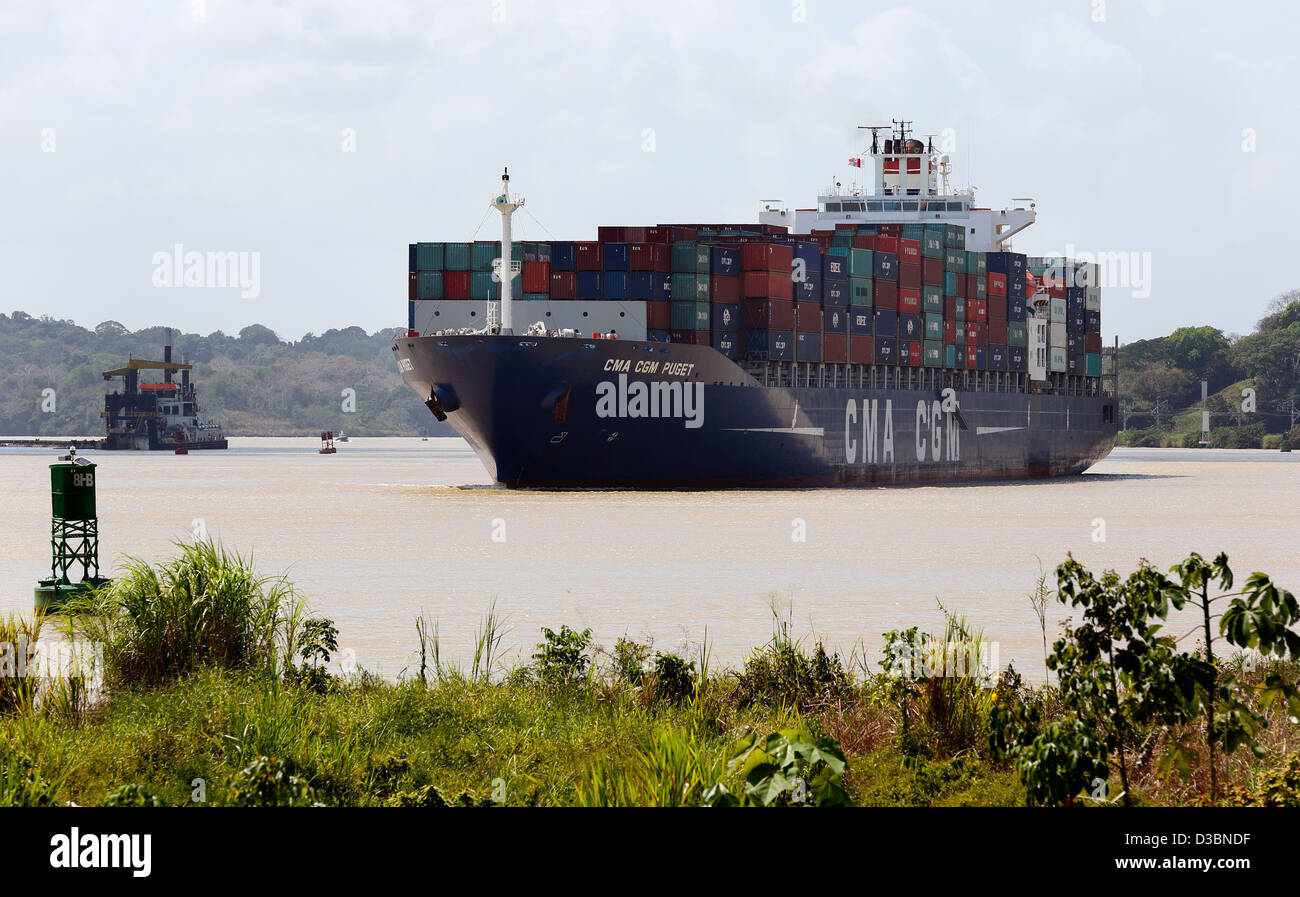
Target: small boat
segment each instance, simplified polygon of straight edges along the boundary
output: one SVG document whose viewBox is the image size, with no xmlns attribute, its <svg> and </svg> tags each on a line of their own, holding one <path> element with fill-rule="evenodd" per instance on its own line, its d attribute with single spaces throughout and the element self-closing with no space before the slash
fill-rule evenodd
<svg viewBox="0 0 1300 897">
<path fill-rule="evenodd" d="M 321 433 L 321 447 L 318 452 L 321 454 L 333 454 L 337 452 L 337 448 L 334 444 L 334 435 L 332 431 L 326 431 Z"/>
<path fill-rule="evenodd" d="M 336 438 L 336 442 L 343 443 L 349 442 L 349 438 L 344 432 L 340 432 Z"/>
</svg>

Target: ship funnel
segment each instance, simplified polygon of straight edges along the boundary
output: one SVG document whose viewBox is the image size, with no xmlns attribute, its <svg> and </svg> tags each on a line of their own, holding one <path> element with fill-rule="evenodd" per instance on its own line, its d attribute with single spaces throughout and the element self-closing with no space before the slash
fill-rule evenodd
<svg viewBox="0 0 1300 897">
<path fill-rule="evenodd" d="M 522 195 L 510 193 L 508 167 L 503 170 L 501 192 L 492 199 L 491 204 L 502 216 L 501 258 L 497 260 L 495 268 L 501 285 L 500 330 L 502 334 L 513 334 L 512 308 L 513 278 L 518 270 L 513 261 L 511 219 L 513 212 L 525 203 Z M 487 318 L 490 326 L 493 321 L 491 310 L 491 300 L 488 304 L 489 312 Z"/>
<path fill-rule="evenodd" d="M 172 363 L 172 330 L 170 327 L 165 329 L 164 358 L 164 362 L 168 364 Z M 170 368 L 164 368 L 164 382 L 168 383 L 172 382 L 172 372 Z"/>
</svg>

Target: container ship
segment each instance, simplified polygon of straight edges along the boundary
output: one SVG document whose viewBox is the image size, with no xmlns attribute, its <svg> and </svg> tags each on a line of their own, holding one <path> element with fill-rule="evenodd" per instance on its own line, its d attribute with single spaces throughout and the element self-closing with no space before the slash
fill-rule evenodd
<svg viewBox="0 0 1300 897">
<path fill-rule="evenodd" d="M 999 210 L 975 206 L 973 189 L 950 190 L 951 159 L 897 121 L 871 130 L 871 146 L 849 164 L 874 173 L 874 184 L 825 187 L 813 209 L 766 202 L 755 225 L 662 224 L 651 227 L 599 227 L 595 241 L 514 242 L 511 217 L 525 200 L 510 191 L 508 170 L 491 204 L 501 213 L 502 241 L 413 243 L 408 246 L 408 325 L 391 347 L 405 382 L 437 417 L 466 439 L 495 481 L 513 488 L 755 488 L 882 485 L 1038 478 L 1079 474 L 1108 454 L 1117 436 L 1114 351 L 1102 351 L 1100 278 L 1095 264 L 1014 253 L 1010 240 L 1037 220 L 1033 202 Z"/>
<path fill-rule="evenodd" d="M 227 449 L 229 444 L 219 425 L 199 409 L 194 385 L 190 378 L 192 365 L 172 361 L 172 333 L 167 329 L 163 361 L 130 359 L 126 367 L 103 372 L 105 381 L 121 380 L 121 390 L 106 394 L 103 415 L 106 422 L 106 436 L 102 446 L 106 450 L 169 450 L 181 452 L 203 449 Z M 161 371 L 162 382 L 142 382 L 141 373 L 150 370 Z"/>
</svg>

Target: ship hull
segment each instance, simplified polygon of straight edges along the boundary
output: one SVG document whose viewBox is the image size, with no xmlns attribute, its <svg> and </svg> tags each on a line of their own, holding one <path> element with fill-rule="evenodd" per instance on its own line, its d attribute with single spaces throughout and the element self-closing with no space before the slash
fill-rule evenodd
<svg viewBox="0 0 1300 897">
<path fill-rule="evenodd" d="M 1045 478 L 1080 473 L 1108 454 L 1115 442 L 1113 397 L 957 390 L 946 397 L 940 389 L 762 385 L 740 367 L 709 347 L 636 341 L 475 335 L 398 337 L 392 347 L 407 385 L 470 444 L 494 480 L 512 488 L 700 489 L 841 487 Z"/>
</svg>

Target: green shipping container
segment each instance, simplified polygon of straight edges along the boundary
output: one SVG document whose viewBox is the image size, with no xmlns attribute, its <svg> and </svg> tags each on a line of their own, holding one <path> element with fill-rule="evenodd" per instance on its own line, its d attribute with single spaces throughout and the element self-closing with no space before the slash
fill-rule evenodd
<svg viewBox="0 0 1300 897">
<path fill-rule="evenodd" d="M 944 267 L 945 272 L 958 273 L 965 273 L 966 260 L 964 250 L 953 248 L 945 248 Z"/>
<path fill-rule="evenodd" d="M 443 275 L 441 271 L 421 271 L 417 276 L 417 298 L 425 300 L 443 299 Z"/>
<path fill-rule="evenodd" d="M 951 343 L 944 346 L 944 368 L 955 368 L 957 360 L 957 347 Z"/>
<path fill-rule="evenodd" d="M 500 283 L 494 280 L 491 271 L 475 271 L 471 273 L 470 292 L 470 298 L 477 300 L 499 299 L 500 293 Z"/>
<path fill-rule="evenodd" d="M 670 277 L 670 297 L 672 301 L 677 302 L 694 301 L 696 285 L 696 275 L 692 273 L 673 273 Z"/>
<path fill-rule="evenodd" d="M 832 247 L 839 248 L 851 248 L 853 244 L 854 234 L 847 232 L 837 232 L 832 238 L 831 243 Z"/>
<path fill-rule="evenodd" d="M 924 237 L 925 226 L 920 224 L 904 224 L 902 231 L 902 239 L 922 241 Z"/>
<path fill-rule="evenodd" d="M 1050 347 L 1049 352 L 1049 370 L 1054 373 L 1065 373 L 1067 370 L 1067 356 L 1064 347 Z"/>
<path fill-rule="evenodd" d="M 955 343 L 959 346 L 964 346 L 966 341 L 966 331 L 963 323 L 959 321 L 955 329 Z"/>
<path fill-rule="evenodd" d="M 695 273 L 697 269 L 696 252 L 696 244 L 692 242 L 680 242 L 672 244 L 670 255 L 670 268 L 672 273 Z"/>
<path fill-rule="evenodd" d="M 976 259 L 976 273 L 982 277 L 984 277 L 987 273 L 987 253 L 981 252 L 975 253 Z"/>
<path fill-rule="evenodd" d="M 960 297 L 955 297 L 955 321 L 960 322 L 965 321 L 965 299 Z"/>
<path fill-rule="evenodd" d="M 1007 338 L 1009 346 L 1020 347 L 1027 347 L 1027 326 L 1025 322 L 1009 321 L 1007 324 Z"/>
<path fill-rule="evenodd" d="M 708 274 L 701 274 L 697 273 L 695 276 L 695 301 L 706 303 L 710 300 L 710 279 Z M 708 329 L 707 326 L 702 329 Z"/>
<path fill-rule="evenodd" d="M 964 273 L 969 274 L 973 274 L 977 273 L 977 261 L 978 253 L 968 250 L 964 252 L 965 258 Z"/>
<path fill-rule="evenodd" d="M 965 227 L 961 225 L 945 225 L 945 249 L 965 250 Z"/>
<path fill-rule="evenodd" d="M 922 240 L 922 256 L 936 258 L 943 258 L 946 235 L 945 227 L 941 225 L 924 225 L 924 236 Z"/>
<path fill-rule="evenodd" d="M 711 250 L 709 245 L 702 243 L 697 243 L 695 246 L 695 274 L 708 276 L 710 270 Z"/>
<path fill-rule="evenodd" d="M 475 271 L 491 271 L 493 260 L 501 256 L 501 245 L 499 241 L 484 241 L 470 244 L 470 270 Z M 521 242 L 513 242 L 512 247 L 512 260 L 522 263 L 523 257 L 523 247 Z"/>
<path fill-rule="evenodd" d="M 943 336 L 943 321 L 942 314 L 926 313 L 924 319 L 924 335 L 926 340 L 942 342 Z"/>
<path fill-rule="evenodd" d="M 1068 337 L 1068 348 L 1070 353 L 1076 355 L 1085 353 L 1086 349 L 1084 336 L 1076 334 Z"/>
<path fill-rule="evenodd" d="M 944 348 L 941 338 L 938 340 L 927 340 L 923 342 L 922 351 L 922 364 L 926 367 L 941 367 L 944 360 Z"/>
<path fill-rule="evenodd" d="M 870 277 L 850 276 L 848 280 L 849 298 L 849 305 L 859 307 L 873 307 L 873 282 Z"/>
<path fill-rule="evenodd" d="M 711 308 L 709 302 L 685 302 L 671 301 L 670 306 L 670 325 L 673 330 L 687 330 L 706 331 L 710 329 Z"/>
<path fill-rule="evenodd" d="M 1091 377 L 1099 377 L 1101 374 L 1101 358 L 1100 354 L 1094 353 L 1089 353 L 1085 355 L 1085 375 Z"/>
<path fill-rule="evenodd" d="M 944 296 L 957 296 L 957 286 L 956 273 L 948 270 L 944 275 Z"/>
<path fill-rule="evenodd" d="M 422 272 L 442 271 L 444 264 L 444 244 L 440 242 L 433 242 L 429 243 L 416 243 L 416 261 L 417 271 Z"/>
<path fill-rule="evenodd" d="M 937 285 L 924 285 L 922 288 L 922 307 L 924 312 L 942 315 L 943 311 L 943 288 Z"/>
<path fill-rule="evenodd" d="M 465 271 L 470 270 L 470 243 L 445 243 L 444 250 L 444 257 L 445 271 Z"/>
<path fill-rule="evenodd" d="M 868 277 L 873 276 L 873 250 L 851 249 L 849 253 L 849 276 Z"/>
<path fill-rule="evenodd" d="M 985 274 L 976 274 L 976 298 L 981 299 L 987 299 L 987 282 Z"/>
</svg>

